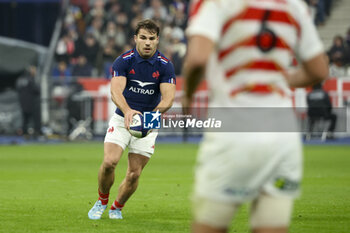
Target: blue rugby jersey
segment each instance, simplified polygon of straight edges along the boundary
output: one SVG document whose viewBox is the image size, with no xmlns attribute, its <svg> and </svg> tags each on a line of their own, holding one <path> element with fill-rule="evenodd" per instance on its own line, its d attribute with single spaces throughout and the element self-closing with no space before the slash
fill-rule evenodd
<svg viewBox="0 0 350 233">
<path fill-rule="evenodd" d="M 119 56 L 114 62 L 112 66 L 112 77 L 123 76 L 127 78 L 126 86 L 123 92 L 123 95 L 131 109 L 140 111 L 142 113 L 145 111 L 152 111 L 159 103 L 161 99 L 160 87 L 160 83 L 171 83 L 176 84 L 176 78 L 173 65 L 166 57 L 157 50 L 153 56 L 148 59 L 144 59 L 140 56 L 135 48 L 128 51 Z M 123 117 L 123 114 L 121 110 L 117 108 L 115 112 Z"/>
</svg>

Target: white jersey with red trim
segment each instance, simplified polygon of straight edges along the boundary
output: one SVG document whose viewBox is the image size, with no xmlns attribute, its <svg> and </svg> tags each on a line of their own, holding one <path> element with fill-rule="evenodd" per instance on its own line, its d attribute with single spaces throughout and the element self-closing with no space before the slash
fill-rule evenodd
<svg viewBox="0 0 350 233">
<path fill-rule="evenodd" d="M 293 63 L 293 58 L 297 57 L 300 61 L 307 61 L 323 52 L 323 46 L 320 40 L 305 3 L 300 0 L 198 0 L 193 2 L 190 16 L 189 26 L 186 32 L 188 36 L 199 35 L 209 38 L 215 43 L 216 48 L 209 61 L 206 72 L 211 94 L 211 106 L 232 106 L 233 100 L 239 95 L 255 99 L 254 104 L 261 99 L 266 105 L 270 103 L 264 98 L 255 98 L 258 92 L 262 93 L 275 92 L 282 98 L 290 90 L 284 76 Z M 250 101 L 241 104 L 250 106 Z M 276 105 L 275 100 L 269 105 Z"/>
</svg>

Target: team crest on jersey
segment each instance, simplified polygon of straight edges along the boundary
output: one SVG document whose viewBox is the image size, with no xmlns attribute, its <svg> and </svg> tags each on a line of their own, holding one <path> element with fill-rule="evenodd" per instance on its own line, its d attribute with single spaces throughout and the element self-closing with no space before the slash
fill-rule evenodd
<svg viewBox="0 0 350 233">
<path fill-rule="evenodd" d="M 153 71 L 152 77 L 156 79 L 158 79 L 160 75 L 158 70 L 154 72 Z"/>
</svg>

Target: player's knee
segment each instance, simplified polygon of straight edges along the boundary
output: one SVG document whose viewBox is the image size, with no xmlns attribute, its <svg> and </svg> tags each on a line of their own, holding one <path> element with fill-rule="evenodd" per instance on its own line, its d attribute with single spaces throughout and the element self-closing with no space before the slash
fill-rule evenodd
<svg viewBox="0 0 350 233">
<path fill-rule="evenodd" d="M 106 172 L 109 172 L 114 170 L 118 162 L 118 161 L 115 160 L 110 157 L 109 158 L 108 156 L 104 158 L 103 163 L 103 167 Z"/>
<path fill-rule="evenodd" d="M 132 183 L 136 182 L 139 178 L 141 174 L 141 171 L 139 170 L 132 170 L 134 171 L 129 171 L 127 174 L 127 180 Z"/>
</svg>

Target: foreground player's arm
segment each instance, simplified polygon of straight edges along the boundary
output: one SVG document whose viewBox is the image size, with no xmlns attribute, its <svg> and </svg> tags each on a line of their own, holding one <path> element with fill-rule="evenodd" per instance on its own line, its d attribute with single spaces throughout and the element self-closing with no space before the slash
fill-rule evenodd
<svg viewBox="0 0 350 233">
<path fill-rule="evenodd" d="M 184 63 L 183 72 L 185 81 L 184 90 L 183 107 L 189 107 L 192 97 L 202 78 L 204 78 L 205 71 L 206 65 L 211 54 L 214 48 L 214 42 L 206 37 L 198 35 L 189 37 L 188 50 Z"/>
<path fill-rule="evenodd" d="M 303 87 L 313 85 L 321 82 L 326 79 L 327 79 L 328 75 L 328 61 L 325 54 L 322 53 L 307 61 L 302 63 L 301 67 L 294 71 L 291 71 L 287 76 L 287 80 L 288 84 L 292 87 Z"/>
<path fill-rule="evenodd" d="M 323 45 L 318 35 L 318 33 L 313 21 L 309 13 L 308 8 L 306 4 L 302 4 L 299 10 L 298 9 L 299 19 L 300 31 L 298 39 L 299 40 L 295 48 L 295 52 L 297 56 L 301 62 L 301 66 L 296 70 L 289 73 L 286 78 L 288 83 L 291 87 L 304 87 L 319 83 L 326 79 L 328 76 L 328 61 L 324 52 Z"/>
<path fill-rule="evenodd" d="M 130 108 L 126 101 L 125 97 L 123 96 L 123 92 L 125 88 L 126 84 L 126 77 L 122 76 L 116 76 L 111 79 L 111 98 L 118 108 L 122 111 L 124 115 L 124 119 L 125 127 L 128 128 L 134 114 L 141 113 L 137 111 Z"/>
<path fill-rule="evenodd" d="M 172 106 L 175 96 L 176 89 L 176 85 L 171 83 L 161 83 L 160 86 L 160 90 L 162 98 L 160 102 L 157 106 L 153 111 L 155 111 L 159 110 L 159 112 L 163 113 L 167 111 Z"/>
</svg>

